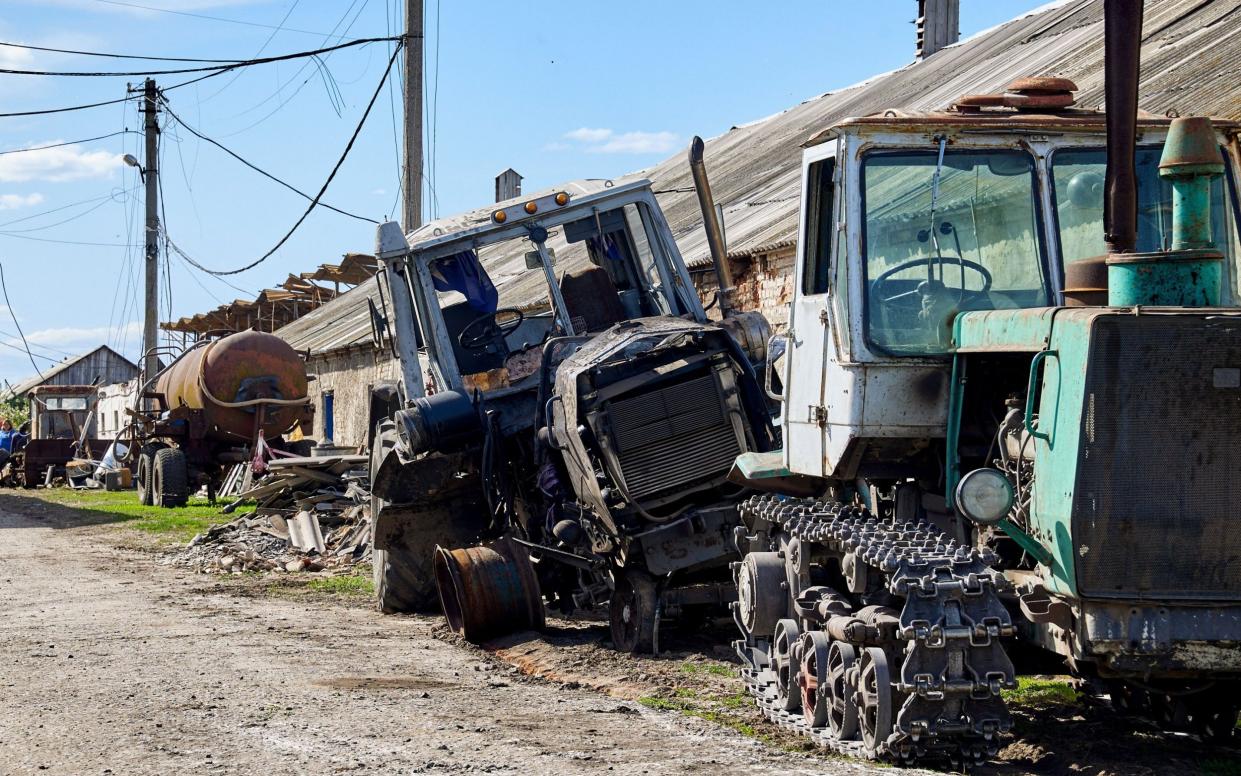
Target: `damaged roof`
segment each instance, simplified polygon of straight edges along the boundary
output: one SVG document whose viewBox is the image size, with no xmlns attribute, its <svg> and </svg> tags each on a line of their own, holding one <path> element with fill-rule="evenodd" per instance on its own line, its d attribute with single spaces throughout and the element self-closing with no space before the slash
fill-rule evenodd
<svg viewBox="0 0 1241 776">
<path fill-rule="evenodd" d="M 1092 109 L 1103 106 L 1103 0 L 1060 0 L 950 46 L 918 62 L 855 85 L 818 96 L 771 117 L 736 127 L 706 142 L 706 159 L 716 202 L 723 206 L 729 256 L 746 256 L 796 244 L 802 145 L 812 136 L 846 118 L 889 111 L 926 112 L 945 109 L 963 95 L 1001 92 L 1018 77 L 1060 75 L 1078 84 L 1077 107 Z M 1146 0 L 1139 105 L 1153 114 L 1207 115 L 1241 120 L 1241 34 L 1241 0 Z M 650 178 L 683 257 L 691 267 L 708 266 L 710 258 L 685 153 L 679 152 L 664 162 L 625 179 Z M 329 350 L 370 340 L 367 297 L 375 295 L 373 279 L 276 332 L 300 349 Z"/>
</svg>

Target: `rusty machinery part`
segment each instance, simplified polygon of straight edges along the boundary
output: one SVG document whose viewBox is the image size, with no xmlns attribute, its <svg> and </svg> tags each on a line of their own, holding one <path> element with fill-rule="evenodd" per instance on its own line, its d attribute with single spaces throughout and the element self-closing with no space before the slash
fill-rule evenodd
<svg viewBox="0 0 1241 776">
<path fill-rule="evenodd" d="M 1010 616 L 997 595 L 1006 580 L 990 567 L 994 554 L 962 545 L 926 521 L 880 519 L 864 508 L 827 500 L 783 499 L 763 494 L 743 502 L 741 510 L 752 547 L 799 545 L 799 554 L 810 553 L 817 561 L 839 563 L 851 595 L 820 585 L 793 588 L 785 574 L 769 568 L 774 559 L 788 553 L 754 552 L 733 567 L 739 586 L 772 585 L 785 597 L 781 609 L 796 612 L 797 621 L 764 617 L 768 594 L 750 589 L 749 606 L 762 602 L 755 614 L 745 615 L 746 597 L 739 602 L 736 617 L 745 637 L 735 644 L 746 665 L 741 674 L 762 711 L 773 722 L 806 735 L 820 745 L 843 754 L 904 762 L 942 756 L 957 762 L 978 762 L 994 754 L 1011 721 L 999 692 L 1016 686 L 1014 669 L 999 640 L 1016 632 Z M 865 598 L 899 606 L 857 605 Z M 801 632 L 792 647 L 787 645 L 794 628 Z M 746 621 L 765 629 L 748 630 Z"/>
<path fill-rule="evenodd" d="M 452 550 L 441 547 L 435 549 L 434 570 L 442 608 L 450 628 L 474 644 L 499 635 L 533 629 L 538 630 L 544 626 L 544 609 L 539 584 L 525 548 L 506 538 L 489 545 Z"/>
<path fill-rule="evenodd" d="M 1058 111 L 1072 107 L 1074 103 L 1073 93 L 1077 90 L 1076 84 L 1068 79 L 1052 77 L 1027 77 L 1018 79 L 1008 86 L 1007 91 L 1001 94 L 983 94 L 965 95 L 954 102 L 953 108 L 959 112 L 972 113 L 988 107 L 1010 108 L 1022 111 Z"/>
<path fill-rule="evenodd" d="M 232 440 L 253 438 L 256 431 L 256 407 L 263 412 L 261 428 L 266 438 L 271 439 L 290 431 L 302 417 L 303 409 L 308 403 L 307 380 L 304 361 L 288 343 L 272 334 L 253 331 L 244 331 L 213 341 L 205 347 L 189 350 L 157 378 L 152 390 L 162 395 L 170 408 L 184 406 L 192 410 L 203 410 L 209 434 Z"/>
<path fill-rule="evenodd" d="M 1114 679 L 1103 683 L 1114 709 L 1122 714 L 1147 718 L 1163 729 L 1193 733 L 1215 743 L 1225 743 L 1233 738 L 1238 724 L 1239 706 L 1237 683 L 1209 682 L 1200 688 L 1175 691 L 1171 688 L 1160 688 L 1136 682 Z"/>
<path fill-rule="evenodd" d="M 659 589 L 650 574 L 640 569 L 626 569 L 617 573 L 614 590 L 609 603 L 609 623 L 613 645 L 620 651 L 645 654 L 658 654 L 658 628 L 660 616 Z"/>
</svg>

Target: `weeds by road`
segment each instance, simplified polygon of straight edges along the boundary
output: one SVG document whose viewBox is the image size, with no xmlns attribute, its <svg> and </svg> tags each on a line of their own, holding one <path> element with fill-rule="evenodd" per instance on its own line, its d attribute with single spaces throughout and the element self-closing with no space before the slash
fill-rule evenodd
<svg viewBox="0 0 1241 776">
<path fill-rule="evenodd" d="M 135 491 L 74 490 L 63 487 L 22 492 L 25 496 L 79 510 L 86 510 L 112 517 L 115 521 L 135 530 L 151 535 L 164 544 L 185 542 L 214 524 L 230 519 L 221 514 L 221 504 L 211 504 L 205 498 L 192 497 L 186 507 L 170 509 L 140 504 Z M 240 507 L 234 515 L 254 511 L 254 504 Z"/>
</svg>

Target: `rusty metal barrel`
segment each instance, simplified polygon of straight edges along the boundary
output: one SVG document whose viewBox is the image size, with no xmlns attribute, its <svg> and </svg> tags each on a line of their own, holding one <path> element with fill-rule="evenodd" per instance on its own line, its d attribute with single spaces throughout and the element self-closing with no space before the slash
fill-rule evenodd
<svg viewBox="0 0 1241 776">
<path fill-rule="evenodd" d="M 506 538 L 489 545 L 452 550 L 437 546 L 434 559 L 434 571 L 442 608 L 450 628 L 473 643 L 480 643 L 495 637 L 518 631 L 543 628 L 545 621 L 544 610 L 539 585 L 525 548 Z"/>
<path fill-rule="evenodd" d="M 251 441 L 260 427 L 266 438 L 271 439 L 291 430 L 301 418 L 307 402 L 307 380 L 305 362 L 288 343 L 273 334 L 243 330 L 186 352 L 157 378 L 152 390 L 163 395 L 170 409 L 182 406 L 203 411 L 208 436 L 222 440 Z"/>
</svg>

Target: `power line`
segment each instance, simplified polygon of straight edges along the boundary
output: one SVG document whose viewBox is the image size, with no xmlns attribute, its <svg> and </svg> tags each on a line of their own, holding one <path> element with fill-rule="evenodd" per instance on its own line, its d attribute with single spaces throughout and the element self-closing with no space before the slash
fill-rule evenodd
<svg viewBox="0 0 1241 776">
<path fill-rule="evenodd" d="M 0 156 L 11 154 L 44 150 L 107 139 L 128 133 L 141 134 L 128 129 L 94 137 L 71 141 L 66 141 L 42 146 L 12 149 L 0 151 Z"/>
<path fill-rule="evenodd" d="M 4 298 L 12 319 L 21 337 L 22 342 L 31 364 L 39 376 L 41 382 L 44 378 L 42 373 L 35 362 L 28 343 L 17 319 L 8 297 L 7 290 L 7 286 L 4 279 L 3 264 L 0 262 L 0 290 L 2 290 Z"/>
<path fill-rule="evenodd" d="M 287 54 L 236 61 L 229 64 L 199 67 L 141 71 L 46 71 L 0 68 L 0 74 L 71 77 L 129 77 L 180 74 L 205 72 L 220 73 L 231 71 L 238 68 L 311 57 L 343 49 L 379 42 L 390 42 L 394 37 L 357 39 L 324 48 Z"/>
<path fill-rule="evenodd" d="M 217 276 L 235 275 L 253 268 L 266 260 L 285 244 L 315 208 L 347 158 L 385 84 L 399 53 L 404 43 L 396 46 L 379 82 L 370 99 L 353 133 L 336 163 L 319 191 L 312 200 L 309 207 L 278 242 L 262 256 L 247 265 L 235 270 L 225 271 L 210 270 L 195 263 L 201 270 Z"/>
<path fill-rule="evenodd" d="M 145 5 L 117 0 L 93 0 L 98 3 L 116 6 L 134 8 L 149 11 L 176 15 L 238 25 L 270 29 L 277 29 L 275 26 L 261 23 L 176 10 Z M 284 27 L 283 31 L 319 36 L 324 34 L 320 32 Z"/>
<path fill-rule="evenodd" d="M 196 137 L 213 145 L 231 156 L 246 166 L 262 175 L 279 184 L 309 201 L 313 201 L 312 197 L 286 182 L 248 161 L 230 149 L 213 139 L 204 135 L 189 125 L 169 107 L 168 102 L 163 100 L 165 111 L 183 127 Z M 325 203 L 319 203 L 319 206 L 355 219 L 375 224 L 380 223 L 374 219 L 355 214 Z"/>
<path fill-rule="evenodd" d="M 205 59 L 182 57 L 150 56 L 108 53 L 77 50 L 61 49 L 9 42 L 0 42 L 0 46 L 46 52 L 106 58 L 182 62 L 217 63 L 235 63 L 241 61 L 237 59 Z"/>
<path fill-rule="evenodd" d="M 0 118 L 11 117 L 17 117 L 52 114 L 75 111 L 127 102 L 136 98 L 133 96 L 127 96 L 122 98 L 73 106 L 48 109 L 0 113 Z M 219 73 L 213 73 L 210 75 L 216 75 Z"/>
<path fill-rule="evenodd" d="M 80 205 L 93 203 L 108 199 L 115 199 L 118 192 L 114 190 L 108 194 L 71 203 L 44 211 L 4 222 L 0 222 L 0 229 L 22 222 L 48 215 Z M 122 189 L 119 193 L 125 195 L 132 193 L 135 189 Z"/>
<path fill-rule="evenodd" d="M 252 57 L 257 57 L 263 53 L 278 33 L 281 31 L 295 9 L 299 6 L 300 0 L 294 0 L 276 27 L 270 33 L 264 42 L 255 53 Z M 202 101 L 205 102 L 212 100 L 222 92 L 230 87 L 241 75 L 241 71 L 236 71 L 229 81 Z M 390 29 L 387 33 L 391 34 Z"/>
<path fill-rule="evenodd" d="M 65 240 L 48 238 L 36 237 L 15 232 L 0 231 L 0 236 L 5 236 L 28 240 L 69 245 L 100 247 L 136 247 L 134 243 L 110 243 L 98 242 Z"/>
</svg>

